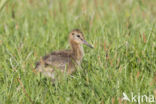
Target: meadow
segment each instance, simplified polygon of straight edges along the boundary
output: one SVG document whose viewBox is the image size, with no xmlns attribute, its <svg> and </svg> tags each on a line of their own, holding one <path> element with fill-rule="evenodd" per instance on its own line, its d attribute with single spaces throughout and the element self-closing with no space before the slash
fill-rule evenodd
<svg viewBox="0 0 156 104">
<path fill-rule="evenodd" d="M 123 92 L 129 96 L 133 93 L 135 95 L 151 95 L 155 96 L 155 100 L 152 104 L 156 103 L 156 0 L 1 0 L 0 3 L 0 104 L 138 104 L 139 102 L 122 101 Z M 71 75 L 64 75 L 62 80 L 55 81 L 57 82 L 53 86 L 51 80 L 34 71 L 35 63 L 42 56 L 55 50 L 65 49 L 69 49 L 68 36 L 69 32 L 78 27 L 84 33 L 86 40 L 94 46 L 94 50 L 84 46 L 85 52 L 85 56 L 82 63 L 82 68 L 73 74 Z M 149 102 L 144 101 L 140 104 L 148 104 Z"/>
</svg>

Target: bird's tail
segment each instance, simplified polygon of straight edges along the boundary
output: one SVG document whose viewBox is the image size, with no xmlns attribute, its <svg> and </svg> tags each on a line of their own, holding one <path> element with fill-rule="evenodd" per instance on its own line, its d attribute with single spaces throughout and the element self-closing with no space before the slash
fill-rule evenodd
<svg viewBox="0 0 156 104">
<path fill-rule="evenodd" d="M 40 62 L 36 62 L 35 69 L 38 69 L 41 64 Z"/>
</svg>

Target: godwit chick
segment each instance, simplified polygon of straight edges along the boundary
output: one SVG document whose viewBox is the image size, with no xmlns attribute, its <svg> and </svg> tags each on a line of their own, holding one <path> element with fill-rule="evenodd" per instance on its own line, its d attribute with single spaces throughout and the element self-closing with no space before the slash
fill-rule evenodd
<svg viewBox="0 0 156 104">
<path fill-rule="evenodd" d="M 82 44 L 84 44 L 90 47 L 91 48 L 93 48 L 89 43 L 85 41 L 83 34 L 79 29 L 75 29 L 71 31 L 69 35 L 69 41 L 71 48 L 71 50 L 58 51 L 52 52 L 52 53 L 45 56 L 41 58 L 41 59 L 38 63 L 37 61 L 36 67 L 37 71 L 38 71 L 49 77 L 51 77 L 54 81 L 56 74 L 55 76 L 55 72 L 68 72 L 66 73 L 71 74 L 76 71 L 76 66 L 80 66 L 82 59 L 84 55 L 84 53 L 83 49 Z"/>
</svg>

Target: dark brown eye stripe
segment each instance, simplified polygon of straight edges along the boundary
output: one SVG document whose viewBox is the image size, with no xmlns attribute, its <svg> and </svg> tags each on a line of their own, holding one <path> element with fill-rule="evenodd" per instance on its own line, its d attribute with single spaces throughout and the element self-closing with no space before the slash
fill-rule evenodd
<svg viewBox="0 0 156 104">
<path fill-rule="evenodd" d="M 80 35 L 77 35 L 77 37 L 80 37 Z"/>
</svg>

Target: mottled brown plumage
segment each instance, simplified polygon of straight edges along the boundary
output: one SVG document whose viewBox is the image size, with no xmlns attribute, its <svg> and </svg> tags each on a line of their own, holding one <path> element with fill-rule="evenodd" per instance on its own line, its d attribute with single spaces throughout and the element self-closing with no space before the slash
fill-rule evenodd
<svg viewBox="0 0 156 104">
<path fill-rule="evenodd" d="M 42 73 L 47 76 L 52 77 L 50 78 L 55 79 L 56 73 L 54 72 L 58 71 L 61 72 L 65 72 L 65 71 L 69 74 L 71 74 L 76 71 L 76 67 L 79 66 L 80 66 L 82 59 L 84 55 L 84 53 L 83 49 L 82 44 L 85 44 L 90 47 L 93 48 L 92 46 L 85 41 L 83 34 L 79 29 L 74 29 L 74 31 L 73 29 L 71 33 L 70 31 L 69 37 L 69 41 L 71 48 L 71 50 L 58 51 L 52 52 L 52 53 L 45 56 L 41 58 L 39 62 L 37 62 L 36 67 L 37 71 L 41 72 Z"/>
</svg>

